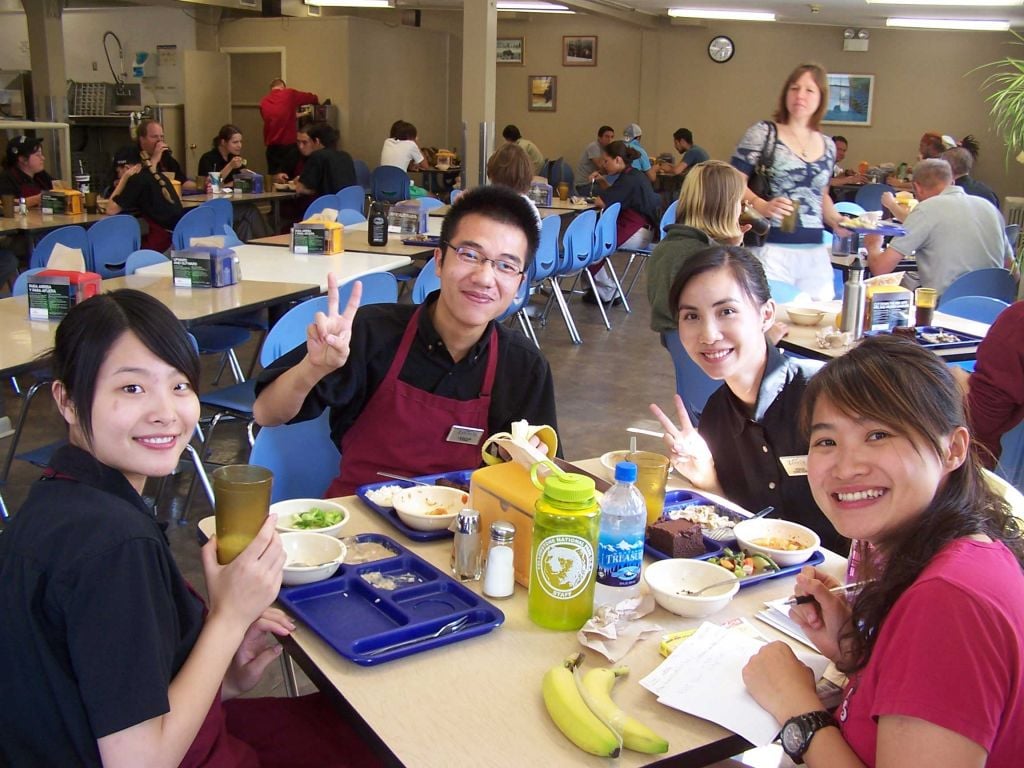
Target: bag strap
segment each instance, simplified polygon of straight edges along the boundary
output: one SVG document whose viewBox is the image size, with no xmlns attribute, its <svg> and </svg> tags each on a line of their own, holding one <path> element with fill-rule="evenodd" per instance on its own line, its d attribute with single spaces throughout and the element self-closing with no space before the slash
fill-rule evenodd
<svg viewBox="0 0 1024 768">
<path fill-rule="evenodd" d="M 775 123 L 771 121 L 765 121 L 768 127 L 765 142 L 762 148 L 761 158 L 763 167 L 770 168 L 774 161 L 774 157 L 777 146 L 777 128 Z M 768 155 L 769 144 L 771 149 Z M 764 159 L 767 153 L 767 160 Z"/>
</svg>

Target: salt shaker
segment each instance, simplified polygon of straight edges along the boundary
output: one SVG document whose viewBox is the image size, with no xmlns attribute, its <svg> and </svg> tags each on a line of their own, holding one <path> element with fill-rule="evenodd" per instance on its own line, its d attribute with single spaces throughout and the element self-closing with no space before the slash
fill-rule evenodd
<svg viewBox="0 0 1024 768">
<path fill-rule="evenodd" d="M 512 523 L 504 521 L 495 521 L 490 528 L 490 546 L 487 558 L 483 587 L 483 594 L 493 598 L 503 598 L 512 596 L 514 592 L 514 567 L 512 546 L 515 534 L 515 527 Z"/>
<path fill-rule="evenodd" d="M 466 508 L 459 513 L 453 523 L 454 536 L 451 563 L 452 572 L 459 581 L 479 581 L 482 575 L 482 544 L 480 538 L 480 515 L 478 511 Z"/>
</svg>

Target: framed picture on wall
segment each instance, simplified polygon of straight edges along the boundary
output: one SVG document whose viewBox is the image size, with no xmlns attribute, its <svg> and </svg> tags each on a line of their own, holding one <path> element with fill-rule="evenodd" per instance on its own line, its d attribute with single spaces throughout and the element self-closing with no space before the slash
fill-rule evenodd
<svg viewBox="0 0 1024 768">
<path fill-rule="evenodd" d="M 556 99 L 557 95 L 556 86 L 556 76 L 533 75 L 528 77 L 528 111 L 541 111 L 552 112 L 556 111 Z"/>
<path fill-rule="evenodd" d="M 874 75 L 844 74 L 833 74 L 828 74 L 829 100 L 828 107 L 821 121 L 826 124 L 870 126 L 872 119 L 872 106 L 874 83 Z"/>
<path fill-rule="evenodd" d="M 510 38 L 497 38 L 496 53 L 496 62 L 499 64 L 520 65 L 524 64 L 524 37 L 512 37 Z"/>
<path fill-rule="evenodd" d="M 563 36 L 563 66 L 596 66 L 597 60 L 597 36 Z"/>
</svg>

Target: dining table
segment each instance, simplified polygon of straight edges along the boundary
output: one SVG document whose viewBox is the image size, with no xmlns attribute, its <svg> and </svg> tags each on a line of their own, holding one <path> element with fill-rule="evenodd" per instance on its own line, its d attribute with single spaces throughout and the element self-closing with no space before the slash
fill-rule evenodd
<svg viewBox="0 0 1024 768">
<path fill-rule="evenodd" d="M 407 245 L 403 240 L 411 238 L 394 232 L 389 234 L 388 242 L 382 246 L 370 245 L 368 238 L 368 228 L 365 222 L 345 226 L 343 234 L 344 253 L 358 253 L 381 254 L 426 260 L 433 256 L 434 245 L 412 243 Z M 249 240 L 247 244 L 291 249 L 291 234 L 285 233 L 276 235 Z M 439 234 L 440 222 L 429 226 L 428 233 Z M 437 232 L 429 232 L 436 228 Z"/>
<path fill-rule="evenodd" d="M 96 222 L 106 218 L 106 214 L 85 212 L 78 214 L 43 214 L 40 208 L 32 208 L 24 215 L 16 215 L 12 217 L 0 217 L 0 233 L 28 233 L 32 234 L 72 225 L 77 225 L 87 227 Z"/>
<path fill-rule="evenodd" d="M 578 213 L 596 208 L 594 202 L 573 202 L 573 198 L 563 201 L 555 197 L 550 205 L 536 205 L 541 218 L 569 213 Z M 448 212 L 451 206 L 447 205 L 443 205 L 438 207 L 432 208 L 429 212 L 429 217 L 443 218 Z"/>
<path fill-rule="evenodd" d="M 280 202 L 298 197 L 298 193 L 293 190 L 276 190 L 252 193 L 233 193 L 225 192 L 214 194 L 199 193 L 195 194 L 185 194 L 181 195 L 182 207 L 186 210 L 197 207 L 208 201 L 220 198 L 226 199 L 233 205 L 269 203 L 271 207 L 271 214 L 273 231 L 279 231 L 281 227 L 280 210 Z"/>
<path fill-rule="evenodd" d="M 298 619 L 295 632 L 283 642 L 291 658 L 393 765 L 413 768 L 558 766 L 565 767 L 607 764 L 575 747 L 556 727 L 545 710 L 540 686 L 545 672 L 576 651 L 585 652 L 584 667 L 628 665 L 630 673 L 615 686 L 614 699 L 625 710 L 665 738 L 669 744 L 668 754 L 650 755 L 624 750 L 613 764 L 621 768 L 648 765 L 705 766 L 750 748 L 744 739 L 720 726 L 663 705 L 637 682 L 661 664 L 659 645 L 662 634 L 699 627 L 704 620 L 719 623 L 746 617 L 767 640 L 782 640 L 798 648 L 798 642 L 753 618 L 766 601 L 792 595 L 795 576 L 787 575 L 743 587 L 726 608 L 707 619 L 685 619 L 658 607 L 645 618 L 663 630 L 644 636 L 614 665 L 596 651 L 581 646 L 576 632 L 546 630 L 529 620 L 527 590 L 517 583 L 512 597 L 492 602 L 504 615 L 504 623 L 491 632 L 373 666 L 360 666 L 342 657 L 311 628 Z M 351 515 L 340 535 L 385 534 L 444 572 L 449 572 L 452 538 L 421 542 L 410 541 L 355 496 L 336 499 Z M 846 558 L 823 550 L 825 560 L 819 567 L 840 580 L 845 576 Z M 610 473 L 596 458 L 577 462 L 585 470 L 610 480 Z M 481 582 L 465 582 L 474 593 L 481 594 Z M 679 480 L 671 479 L 669 488 L 683 487 Z"/>
</svg>

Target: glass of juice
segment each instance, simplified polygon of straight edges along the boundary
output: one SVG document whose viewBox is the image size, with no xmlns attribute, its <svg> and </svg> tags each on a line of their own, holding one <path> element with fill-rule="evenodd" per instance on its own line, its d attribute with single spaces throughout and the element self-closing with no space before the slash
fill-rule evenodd
<svg viewBox="0 0 1024 768">
<path fill-rule="evenodd" d="M 919 327 L 932 325 L 934 320 L 934 314 L 937 302 L 937 290 L 932 288 L 918 287 L 915 292 L 915 304 L 916 308 L 915 325 Z"/>
<path fill-rule="evenodd" d="M 660 519 L 663 512 L 669 466 L 669 458 L 657 453 L 645 451 L 637 451 L 626 456 L 623 460 L 632 462 L 637 465 L 637 475 L 636 486 L 641 492 L 645 500 L 647 512 L 648 525 Z"/>
<path fill-rule="evenodd" d="M 273 474 L 269 469 L 254 465 L 240 464 L 221 466 L 211 473 L 215 497 L 215 516 L 218 562 L 223 565 L 230 563 L 253 539 L 259 531 L 269 512 Z"/>
</svg>

